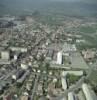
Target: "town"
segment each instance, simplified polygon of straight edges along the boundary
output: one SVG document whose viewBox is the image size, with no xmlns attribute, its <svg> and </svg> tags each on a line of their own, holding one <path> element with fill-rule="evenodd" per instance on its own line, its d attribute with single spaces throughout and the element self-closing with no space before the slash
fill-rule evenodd
<svg viewBox="0 0 97 100">
<path fill-rule="evenodd" d="M 0 100 L 97 100 L 97 47 L 95 41 L 96 41 L 97 31 L 97 24 L 96 19 L 87 19 L 73 18 L 65 16 L 64 17 L 65 21 L 62 21 L 62 25 L 51 25 L 38 20 L 34 17 L 30 15 L 22 16 L 14 16 L 6 15 L 1 17 L 0 18 Z"/>
</svg>

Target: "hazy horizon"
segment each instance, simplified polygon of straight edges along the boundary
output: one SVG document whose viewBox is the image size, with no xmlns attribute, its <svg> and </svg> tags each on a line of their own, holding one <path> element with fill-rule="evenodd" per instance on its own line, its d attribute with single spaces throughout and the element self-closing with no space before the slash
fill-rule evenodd
<svg viewBox="0 0 97 100">
<path fill-rule="evenodd" d="M 26 13 L 29 14 L 27 13 L 31 13 L 35 10 L 39 10 L 41 13 L 48 12 L 46 13 L 50 12 L 55 13 L 55 12 L 57 13 L 61 12 L 66 15 L 73 15 L 77 16 L 75 15 L 82 16 L 97 16 L 97 0 L 2 0 L 0 3 L 0 9 L 1 15 L 4 14 L 13 14 L 13 15 Z"/>
</svg>

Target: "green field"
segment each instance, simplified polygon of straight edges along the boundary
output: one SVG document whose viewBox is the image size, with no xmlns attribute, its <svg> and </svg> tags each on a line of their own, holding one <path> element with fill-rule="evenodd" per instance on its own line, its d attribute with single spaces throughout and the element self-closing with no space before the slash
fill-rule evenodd
<svg viewBox="0 0 97 100">
<path fill-rule="evenodd" d="M 95 85 L 97 85 L 97 70 L 93 70 L 89 78 L 90 83 L 91 83 Z"/>
<path fill-rule="evenodd" d="M 84 26 L 80 27 L 80 30 L 79 28 L 80 32 L 85 33 L 95 33 L 96 32 L 96 28 L 94 27 L 86 26 L 82 27 Z"/>
<path fill-rule="evenodd" d="M 83 39 L 87 42 L 78 44 L 77 45 L 79 49 L 84 48 L 82 49 L 87 48 L 93 48 L 93 47 L 97 48 L 97 32 L 96 34 L 97 29 L 97 25 L 89 26 L 85 25 L 87 26 L 82 26 L 78 27 L 79 33 L 81 36 L 82 34 L 82 39 Z"/>
</svg>

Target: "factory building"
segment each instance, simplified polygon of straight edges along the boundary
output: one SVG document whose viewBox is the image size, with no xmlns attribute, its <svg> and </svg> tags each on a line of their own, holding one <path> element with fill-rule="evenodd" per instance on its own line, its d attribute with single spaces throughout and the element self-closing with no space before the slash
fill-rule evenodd
<svg viewBox="0 0 97 100">
<path fill-rule="evenodd" d="M 61 51 L 57 53 L 57 64 L 62 64 L 62 59 L 63 61 L 62 57 L 63 59 L 62 55 L 62 51 Z"/>
<path fill-rule="evenodd" d="M 88 85 L 84 83 L 82 86 L 82 89 L 84 94 L 86 98 L 86 100 L 97 100 L 97 98 L 93 96 L 91 90 L 88 86 Z"/>
</svg>

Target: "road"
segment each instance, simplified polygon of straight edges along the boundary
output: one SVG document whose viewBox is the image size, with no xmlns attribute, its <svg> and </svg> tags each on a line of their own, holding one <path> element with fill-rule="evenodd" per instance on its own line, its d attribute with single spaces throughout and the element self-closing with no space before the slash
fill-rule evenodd
<svg viewBox="0 0 97 100">
<path fill-rule="evenodd" d="M 31 100 L 33 100 L 37 90 L 38 83 L 40 75 L 37 75 L 35 79 L 34 86 L 32 90 Z"/>
</svg>

